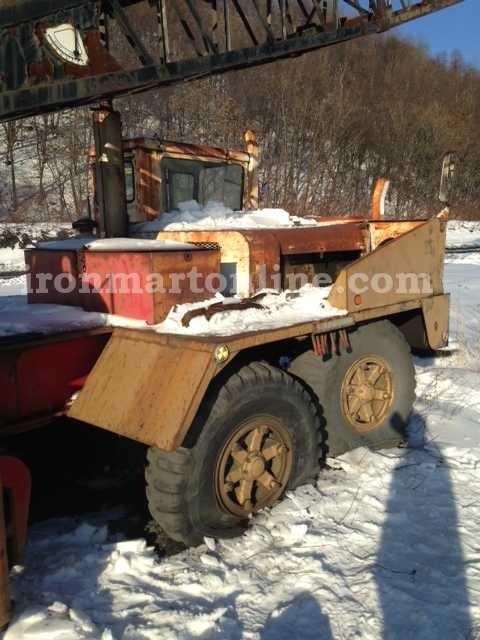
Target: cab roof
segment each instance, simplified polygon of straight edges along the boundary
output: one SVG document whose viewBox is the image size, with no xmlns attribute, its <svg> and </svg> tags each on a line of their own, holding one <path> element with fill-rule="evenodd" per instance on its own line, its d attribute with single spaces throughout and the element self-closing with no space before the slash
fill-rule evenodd
<svg viewBox="0 0 480 640">
<path fill-rule="evenodd" d="M 140 137 L 123 141 L 124 150 L 132 150 L 139 147 L 148 150 L 152 150 L 168 154 L 185 156 L 194 159 L 211 159 L 221 161 L 227 161 L 241 163 L 247 163 L 251 160 L 249 154 L 243 151 L 225 149 L 201 145 L 197 145 L 175 142 L 153 138 Z"/>
</svg>

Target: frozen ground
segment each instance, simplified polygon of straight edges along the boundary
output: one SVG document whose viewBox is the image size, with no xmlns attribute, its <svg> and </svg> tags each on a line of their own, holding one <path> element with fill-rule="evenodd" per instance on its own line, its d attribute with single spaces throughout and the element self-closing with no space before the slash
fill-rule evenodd
<svg viewBox="0 0 480 640">
<path fill-rule="evenodd" d="M 447 243 L 449 248 L 469 248 L 471 247 L 480 248 L 480 222 L 476 222 L 452 220 L 448 224 L 448 241 Z"/>
<path fill-rule="evenodd" d="M 203 546 L 161 559 L 140 540 L 120 540 L 107 527 L 116 514 L 102 513 L 83 518 L 48 521 L 32 527 L 26 567 L 14 570 L 15 619 L 2 640 L 161 640 L 165 639 L 348 640 L 480 640 L 480 276 L 478 253 L 449 256 L 446 272 L 446 286 L 453 293 L 451 347 L 433 360 L 416 360 L 418 397 L 411 423 L 411 448 L 373 453 L 361 449 L 331 462 L 331 469 L 322 473 L 316 485 L 300 488 L 273 509 L 257 517 L 251 529 L 240 539 L 222 542 L 207 540 Z M 480 244 L 480 233 L 474 235 L 471 245 Z M 10 283 L 10 294 L 23 285 Z"/>
<path fill-rule="evenodd" d="M 73 233 L 71 224 L 63 223 L 42 223 L 34 225 L 30 224 L 0 223 L 0 272 L 11 271 L 22 271 L 24 268 L 24 248 L 31 246 L 35 243 L 41 241 L 67 237 Z"/>
</svg>

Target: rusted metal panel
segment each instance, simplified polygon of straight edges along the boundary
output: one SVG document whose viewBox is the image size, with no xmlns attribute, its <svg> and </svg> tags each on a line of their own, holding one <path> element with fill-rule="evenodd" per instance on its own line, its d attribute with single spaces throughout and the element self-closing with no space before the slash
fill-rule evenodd
<svg viewBox="0 0 480 640">
<path fill-rule="evenodd" d="M 247 296 L 252 293 L 251 280 L 251 265 L 250 246 L 248 238 L 241 231 L 223 231 L 207 230 L 205 231 L 169 231 L 159 232 L 156 238 L 192 243 L 209 246 L 214 246 L 219 247 L 221 263 L 224 264 L 234 265 L 235 271 L 235 278 L 236 292 L 243 296 Z"/>
<path fill-rule="evenodd" d="M 233 161 L 248 164 L 249 160 L 249 155 L 241 151 L 221 149 L 216 147 L 168 142 L 164 142 L 161 146 L 164 153 L 177 156 L 177 155 L 184 156 L 194 159 L 210 159 L 226 162 Z"/>
<path fill-rule="evenodd" d="M 372 198 L 370 214 L 371 219 L 376 220 L 382 219 L 384 215 L 385 201 L 386 196 L 390 185 L 390 181 L 384 178 L 379 178 L 376 182 Z"/>
<path fill-rule="evenodd" d="M 281 288 L 281 283 L 275 284 L 275 275 L 281 273 L 281 261 L 280 244 L 276 235 L 273 229 L 259 229 L 253 230 L 238 231 L 248 243 L 249 281 L 250 293 L 252 294 L 264 288 Z M 221 246 L 221 241 L 219 238 L 219 243 Z"/>
<path fill-rule="evenodd" d="M 175 155 L 188 157 L 190 159 L 195 159 L 206 160 L 211 159 L 224 162 L 233 161 L 242 163 L 247 165 L 250 158 L 249 154 L 238 150 L 230 150 L 204 145 L 198 145 L 141 137 L 124 140 L 124 150 L 133 150 L 137 148 Z"/>
<path fill-rule="evenodd" d="M 394 315 L 422 308 L 422 299 L 413 299 L 407 301 L 330 318 L 271 330 L 257 331 L 230 336 L 192 337 L 122 329 L 116 330 L 88 378 L 87 382 L 67 414 L 72 417 L 132 439 L 170 451 L 181 446 L 211 382 L 224 366 L 244 350 L 294 338 L 303 338 L 349 328 L 360 322 Z M 226 362 L 218 363 L 215 357 L 218 349 L 230 355 Z"/>
<path fill-rule="evenodd" d="M 223 368 L 215 359 L 216 350 L 220 347 L 230 354 L 229 362 L 244 349 L 285 339 L 344 328 L 354 324 L 351 318 L 339 317 L 333 319 L 307 323 L 275 330 L 253 332 L 229 337 L 192 337 L 117 329 L 96 364 L 81 392 L 68 411 L 69 416 L 149 445 L 155 445 L 167 452 L 181 446 L 211 381 Z"/>
<path fill-rule="evenodd" d="M 364 240 L 360 222 L 325 225 L 318 227 L 314 227 L 291 229 L 274 229 L 270 232 L 275 236 L 278 241 L 282 255 L 304 254 L 330 252 L 353 251 L 360 251 L 364 249 Z"/>
<path fill-rule="evenodd" d="M 220 248 L 221 263 L 234 265 L 236 277 L 236 292 L 243 296 L 248 296 L 263 288 L 281 288 L 281 256 L 279 242 L 273 230 L 257 229 L 253 230 L 230 230 L 186 231 L 160 232 L 157 237 L 161 239 L 172 239 L 184 242 L 201 243 L 216 245 Z"/>
<path fill-rule="evenodd" d="M 343 270 L 334 284 L 328 300 L 332 306 L 352 312 L 398 303 L 416 298 L 420 299 L 443 293 L 443 268 L 446 232 L 446 218 L 440 214 L 381 247 L 356 261 Z"/>
<path fill-rule="evenodd" d="M 183 242 L 214 243 L 220 247 L 222 264 L 235 264 L 237 279 L 237 292 L 244 296 L 248 296 L 263 288 L 281 289 L 284 281 L 285 271 L 288 266 L 284 258 L 288 256 L 316 255 L 323 260 L 323 254 L 339 252 L 362 252 L 366 249 L 365 236 L 362 226 L 364 221 L 357 221 L 346 224 L 342 223 L 318 227 L 292 228 L 276 228 L 232 231 L 226 230 L 159 232 L 158 239 L 175 239 Z"/>
<path fill-rule="evenodd" d="M 162 180 L 160 167 L 161 155 L 158 151 L 148 151 L 141 147 L 136 150 L 135 156 L 136 200 L 135 204 L 136 208 L 136 220 L 144 220 L 155 219 L 164 209 L 163 205 Z"/>
<path fill-rule="evenodd" d="M 427 220 L 423 219 L 424 220 L 405 220 L 399 221 L 395 220 L 389 221 L 379 221 L 369 222 L 368 229 L 371 241 L 371 250 L 374 250 L 385 243 L 397 238 L 411 230 L 420 226 Z"/>
</svg>

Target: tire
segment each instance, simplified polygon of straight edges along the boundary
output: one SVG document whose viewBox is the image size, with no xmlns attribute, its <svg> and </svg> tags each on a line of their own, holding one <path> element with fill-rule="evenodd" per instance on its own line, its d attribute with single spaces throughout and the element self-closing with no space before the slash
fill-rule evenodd
<svg viewBox="0 0 480 640">
<path fill-rule="evenodd" d="M 217 537 L 232 537 L 243 532 L 248 524 L 250 513 L 276 502 L 285 491 L 313 481 L 318 473 L 320 459 L 324 453 L 324 436 L 314 400 L 300 383 L 284 372 L 265 363 L 252 363 L 234 374 L 215 392 L 207 399 L 192 428 L 199 436 L 191 448 L 181 448 L 173 452 L 165 452 L 153 447 L 148 450 L 146 476 L 148 505 L 153 518 L 170 538 L 188 545 L 198 545 L 204 536 Z M 251 494 L 245 481 L 236 478 L 247 466 L 249 477 L 261 477 L 263 482 L 272 482 L 265 473 L 280 481 L 268 489 L 256 478 Z M 250 448 L 261 453 L 245 460 L 246 450 Z M 269 462 L 265 462 L 273 445 L 278 452 Z M 225 485 L 227 475 L 236 482 Z M 245 496 L 251 496 L 251 505 Z M 235 445 L 237 437 L 241 444 Z"/>
<path fill-rule="evenodd" d="M 311 351 L 305 352 L 293 361 L 289 372 L 301 379 L 312 389 L 323 409 L 328 435 L 329 455 L 333 457 L 362 446 L 374 449 L 398 446 L 406 439 L 407 426 L 415 397 L 415 374 L 409 346 L 401 332 L 390 321 L 379 321 L 358 327 L 349 334 L 351 350 L 333 356 L 325 362 Z M 384 388 L 392 397 L 383 404 L 379 400 L 370 405 L 369 412 L 374 405 L 378 415 L 372 426 L 365 420 L 352 419 L 352 397 L 346 392 L 355 387 L 357 380 L 355 372 L 359 369 L 375 371 L 372 359 L 383 368 L 384 364 L 388 373 L 378 380 L 377 394 Z M 351 388 L 348 383 L 353 380 L 355 384 Z M 390 386 L 386 381 L 389 376 Z"/>
</svg>

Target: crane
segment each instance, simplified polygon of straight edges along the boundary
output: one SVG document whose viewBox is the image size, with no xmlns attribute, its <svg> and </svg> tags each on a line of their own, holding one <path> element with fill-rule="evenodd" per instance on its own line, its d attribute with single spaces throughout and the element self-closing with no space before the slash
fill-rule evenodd
<svg viewBox="0 0 480 640">
<path fill-rule="evenodd" d="M 110 103 L 115 98 L 233 70 L 249 68 L 383 31 L 459 3 L 463 0 L 0 0 L 0 123 L 83 105 L 101 104 L 94 112 L 97 201 L 101 236 L 125 236 L 128 226 L 120 115 Z M 105 359 L 101 356 L 109 338 L 108 331 L 64 332 L 44 340 L 36 335 L 14 336 L 0 355 L 0 377 L 8 387 L 3 392 L 0 422 L 23 428 L 26 417 L 33 423 L 54 408 L 65 412 L 73 390 L 83 387 L 95 362 L 91 395 L 74 400 L 72 416 L 150 445 L 159 444 L 167 455 L 180 445 L 193 416 L 218 368 L 234 354 L 254 347 L 259 358 L 258 347 L 295 339 L 295 354 L 298 339 L 311 338 L 316 356 L 349 346 L 346 329 L 361 321 L 363 331 L 371 320 L 414 312 L 422 339 L 426 335 L 430 348 L 445 346 L 448 335 L 448 297 L 444 295 L 441 279 L 445 226 L 443 216 L 427 222 L 412 222 L 411 234 L 382 249 L 391 253 L 387 264 L 403 263 L 409 270 L 434 274 L 434 294 L 419 299 L 392 297 L 390 306 L 371 292 L 351 297 L 345 285 L 334 289 L 334 306 L 347 314 L 318 321 L 240 336 L 228 346 L 214 340 L 199 342 L 145 335 L 143 331 L 113 338 Z M 15 561 L 25 541 L 30 480 L 28 472 L 10 459 L 1 458 L 0 469 L 0 628 L 8 622 L 10 603 L 5 549 L 7 533 L 15 532 Z M 305 254 L 306 261 L 314 246 L 323 257 L 327 240 L 333 245 L 343 235 L 348 252 L 358 253 L 367 243 L 364 226 L 354 221 L 348 227 L 318 227 L 312 244 L 309 228 L 295 230 L 295 256 Z M 155 46 L 144 38 L 131 14 L 141 7 L 152 15 L 156 36 Z M 342 266 L 338 280 L 342 283 L 360 268 L 376 270 L 378 254 L 370 252 L 359 260 Z M 13 529 L 3 530 L 1 484 L 12 491 L 16 512 Z M 241 473 L 242 487 L 251 486 L 266 474 L 255 470 L 268 461 L 258 454 Z M 398 328 L 390 337 L 382 323 L 382 334 L 358 332 L 376 344 L 386 339 L 389 354 L 399 339 Z M 125 371 L 133 370 L 140 359 L 146 363 L 135 382 L 142 393 L 126 393 Z M 127 67 L 117 57 L 111 34 L 125 41 L 135 61 Z M 359 422 L 358 411 L 350 411 L 338 441 L 348 442 Z M 378 367 L 389 377 L 396 361 L 408 356 L 410 349 L 402 348 L 389 366 L 379 349 Z M 279 229 L 275 262 L 281 263 L 280 248 L 294 244 L 290 229 Z M 376 443 L 397 437 L 399 415 L 396 404 L 391 422 L 396 431 L 378 432 Z M 382 413 L 390 409 L 395 393 L 381 389 Z M 241 517 L 251 509 L 250 493 L 241 489 Z M 372 408 L 367 423 L 359 421 L 362 446 L 374 416 Z M 297 421 L 305 426 L 313 417 L 308 413 L 298 414 L 298 397 L 289 414 L 307 416 Z M 268 375 L 287 398 L 292 386 L 281 388 L 281 373 Z M 216 241 L 210 257 L 212 270 L 221 264 Z M 233 504 L 231 481 L 222 484 L 223 498 Z M 276 482 L 268 488 L 275 500 L 286 485 Z M 248 379 L 256 379 L 266 368 L 261 356 L 262 366 L 249 371 Z M 186 531 L 169 528 L 170 536 L 186 540 Z M 192 254 L 181 249 L 179 258 L 190 265 Z M 303 440 L 317 442 L 318 433 L 305 432 Z M 62 250 L 53 255 L 57 265 L 64 265 Z M 258 246 L 265 255 L 269 240 L 265 236 Z M 158 362 L 164 370 L 162 386 L 158 384 Z M 90 303 L 98 298 L 95 291 L 85 294 Z M 162 524 L 174 521 L 168 508 Z M 278 456 L 290 449 L 279 441 Z M 163 416 L 163 429 L 157 429 L 158 416 Z M 35 391 L 34 407 L 30 407 L 32 387 Z M 79 251 L 71 262 L 77 270 Z M 29 367 L 38 374 L 32 383 Z M 349 407 L 349 390 L 342 406 Z M 189 375 L 176 375 L 183 366 Z M 250 270 L 250 258 L 241 260 Z M 152 471 L 152 486 L 159 487 Z M 42 259 L 42 249 L 34 259 Z M 341 390 L 351 386 L 341 382 Z M 325 391 L 333 397 L 334 388 Z"/>
<path fill-rule="evenodd" d="M 242 0 L 1 0 L 0 5 L 0 121 L 25 117 L 86 104 L 237 69 L 243 69 L 312 51 L 363 36 L 378 33 L 456 4 L 461 0 Z M 157 35 L 155 53 L 146 45 L 142 34 L 131 19 L 131 13 L 142 4 L 150 12 Z M 114 26 L 121 33 L 127 47 L 133 51 L 136 61 L 130 68 L 124 68 L 109 51 L 109 29 Z"/>
<path fill-rule="evenodd" d="M 96 158 L 97 209 L 101 236 L 126 236 L 128 227 L 120 114 L 111 107 L 113 98 L 185 82 L 235 69 L 244 69 L 295 56 L 371 34 L 378 33 L 456 4 L 463 0 L 278 0 L 108 0 L 0 0 L 0 122 L 96 103 L 103 105 L 94 114 Z M 154 25 L 155 43 L 147 42 L 130 14 L 140 8 L 151 13 L 149 23 Z M 133 63 L 127 66 L 118 60 L 110 36 L 114 30 L 118 47 L 131 51 Z"/>
</svg>

